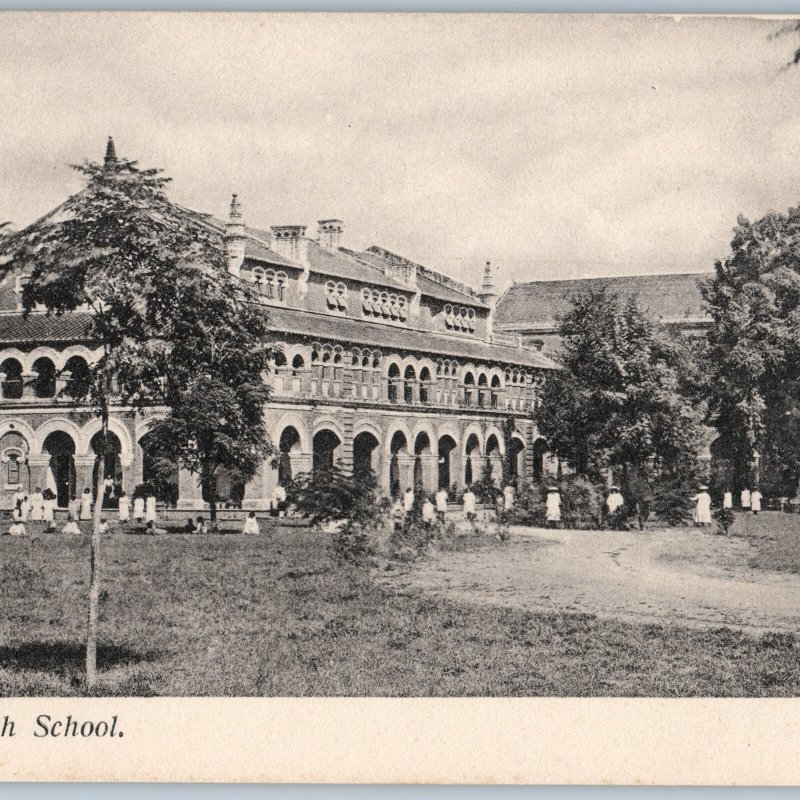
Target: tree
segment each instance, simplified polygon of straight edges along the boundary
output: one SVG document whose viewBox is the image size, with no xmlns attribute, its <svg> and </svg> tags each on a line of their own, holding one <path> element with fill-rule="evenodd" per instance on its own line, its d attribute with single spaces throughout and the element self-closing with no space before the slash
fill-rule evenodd
<svg viewBox="0 0 800 800">
<path fill-rule="evenodd" d="M 715 445 L 739 489 L 759 479 L 769 493 L 794 495 L 800 474 L 800 257 L 800 208 L 792 208 L 785 214 L 771 213 L 754 223 L 739 216 L 729 256 L 715 265 L 715 276 L 701 288 L 713 321 L 708 337 L 710 373 L 709 391 L 711 419 L 721 435 Z"/>
<path fill-rule="evenodd" d="M 157 169 L 140 169 L 136 162 L 117 158 L 110 139 L 104 165 L 87 162 L 74 168 L 88 179 L 86 187 L 49 215 L 5 241 L 5 267 L 31 273 L 22 298 L 26 313 L 41 303 L 53 314 L 75 313 L 85 324 L 85 336 L 102 350 L 100 358 L 90 366 L 85 382 L 70 384 L 74 402 L 92 410 L 102 422 L 94 490 L 96 500 L 92 529 L 86 658 L 86 686 L 93 689 L 97 679 L 96 651 L 99 586 L 100 519 L 110 408 L 113 402 L 128 402 L 136 409 L 172 402 L 168 413 L 184 419 L 189 412 L 180 403 L 200 402 L 202 388 L 219 403 L 221 397 L 233 403 L 227 415 L 217 415 L 217 426 L 233 433 L 227 418 L 238 415 L 237 403 L 243 394 L 264 397 L 265 389 L 256 393 L 248 376 L 244 392 L 224 395 L 212 382 L 219 378 L 222 365 L 238 370 L 243 360 L 227 352 L 242 341 L 214 326 L 242 311 L 242 326 L 256 317 L 264 320 L 262 327 L 254 327 L 255 334 L 262 334 L 267 320 L 244 287 L 226 271 L 220 234 L 201 217 L 169 203 L 164 190 L 169 180 Z M 197 429 L 186 425 L 186 437 Z M 226 387 L 235 379 L 228 375 Z M 181 303 L 182 292 L 189 301 Z M 209 459 L 218 454 L 208 450 Z"/>
<path fill-rule="evenodd" d="M 635 503 L 644 483 L 673 474 L 694 474 L 702 438 L 703 406 L 696 402 L 691 351 L 686 341 L 648 319 L 633 300 L 624 301 L 604 288 L 575 297 L 559 328 L 564 348 L 560 357 L 564 369 L 547 378 L 535 417 L 538 428 L 558 457 L 566 461 L 579 474 L 598 482 L 607 468 L 616 468 L 623 475 L 623 491 L 630 506 Z"/>
</svg>

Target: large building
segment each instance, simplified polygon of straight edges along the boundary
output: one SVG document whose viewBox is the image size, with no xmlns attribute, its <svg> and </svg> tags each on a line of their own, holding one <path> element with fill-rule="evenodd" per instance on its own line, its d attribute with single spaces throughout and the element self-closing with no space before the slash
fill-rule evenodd
<svg viewBox="0 0 800 800">
<path fill-rule="evenodd" d="M 493 272 L 487 263 L 480 292 L 376 245 L 358 253 L 342 245 L 344 222 L 327 218 L 309 235 L 305 225 L 274 225 L 268 231 L 248 227 L 235 195 L 226 221 L 188 211 L 216 236 L 232 273 L 256 284 L 275 331 L 276 361 L 269 377 L 273 394 L 264 413 L 278 456 L 265 463 L 256 478 L 243 486 L 223 475 L 217 490 L 221 500 L 255 509 L 267 508 L 276 484 L 319 465 L 339 463 L 348 470 L 373 470 L 386 494 L 417 483 L 429 491 L 478 481 L 487 469 L 499 483 L 504 464 L 522 480 L 541 472 L 541 447 L 530 415 L 539 385 L 554 364 L 539 352 L 521 346 L 519 336 L 494 330 L 495 295 Z M 43 310 L 22 315 L 21 293 L 27 277 L 9 263 L 0 285 L 0 503 L 8 508 L 16 491 L 50 486 L 62 507 L 92 484 L 99 419 L 58 398 L 62 388 L 99 355 L 96 344 L 86 339 L 86 314 L 49 315 Z M 148 432 L 155 415 L 140 415 L 118 405 L 110 422 L 117 454 L 108 455 L 107 470 L 128 493 L 149 476 Z M 178 508 L 201 509 L 204 503 L 196 477 L 180 469 L 175 500 Z"/>
<path fill-rule="evenodd" d="M 559 318 L 569 309 L 572 297 L 603 288 L 625 299 L 635 299 L 639 306 L 654 319 L 688 336 L 703 336 L 711 324 L 711 319 L 703 305 L 699 282 L 710 277 L 713 273 L 675 273 L 529 282 L 513 284 L 498 300 L 494 321 L 495 329 L 520 336 L 523 345 L 547 354 L 555 354 L 559 348 Z"/>
</svg>

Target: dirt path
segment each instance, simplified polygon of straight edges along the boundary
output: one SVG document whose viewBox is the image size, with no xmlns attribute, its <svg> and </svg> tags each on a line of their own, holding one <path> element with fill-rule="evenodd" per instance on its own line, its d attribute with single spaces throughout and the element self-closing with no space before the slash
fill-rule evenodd
<svg viewBox="0 0 800 800">
<path fill-rule="evenodd" d="M 514 532 L 507 546 L 461 553 L 444 552 L 383 579 L 396 590 L 417 589 L 455 600 L 525 608 L 530 610 L 581 612 L 639 622 L 671 623 L 699 627 L 731 627 L 759 633 L 769 631 L 800 632 L 800 576 L 788 573 L 757 571 L 746 566 L 750 545 L 744 540 L 684 530 L 637 532 L 588 532 L 521 529 Z"/>
</svg>

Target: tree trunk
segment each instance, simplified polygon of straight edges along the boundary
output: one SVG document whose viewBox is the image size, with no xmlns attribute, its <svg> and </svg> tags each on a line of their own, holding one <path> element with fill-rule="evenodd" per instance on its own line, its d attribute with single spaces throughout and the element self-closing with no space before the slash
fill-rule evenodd
<svg viewBox="0 0 800 800">
<path fill-rule="evenodd" d="M 203 467 L 202 479 L 203 491 L 209 504 L 209 516 L 212 529 L 215 526 L 217 517 L 217 488 L 216 475 L 212 473 L 207 469 Z"/>
<path fill-rule="evenodd" d="M 95 504 L 92 523 L 90 562 L 89 601 L 87 628 L 86 651 L 86 682 L 87 690 L 91 691 L 97 684 L 97 645 L 99 598 L 99 566 L 100 528 L 104 495 L 105 463 L 108 429 L 108 414 L 104 413 L 102 418 L 101 439 L 101 451 L 98 455 L 99 461 L 97 466 L 94 490 L 95 496 Z"/>
</svg>

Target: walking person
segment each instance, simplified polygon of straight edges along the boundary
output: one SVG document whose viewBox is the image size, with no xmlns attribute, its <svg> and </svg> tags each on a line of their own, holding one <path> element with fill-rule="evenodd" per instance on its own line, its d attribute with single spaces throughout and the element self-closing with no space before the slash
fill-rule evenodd
<svg viewBox="0 0 800 800">
<path fill-rule="evenodd" d="M 699 487 L 699 493 L 692 498 L 696 502 L 695 511 L 695 520 L 698 525 L 710 527 L 712 523 L 711 510 L 711 498 L 708 492 L 708 487 L 704 485 Z"/>
<path fill-rule="evenodd" d="M 90 489 L 86 487 L 81 497 L 80 508 L 80 520 L 90 520 L 92 515 L 92 499 Z"/>
<path fill-rule="evenodd" d="M 546 499 L 546 521 L 549 528 L 551 526 L 557 528 L 561 520 L 561 499 L 559 489 L 555 486 L 549 487 Z"/>
<path fill-rule="evenodd" d="M 751 510 L 756 517 L 762 508 L 762 495 L 757 487 L 751 492 Z"/>
</svg>

